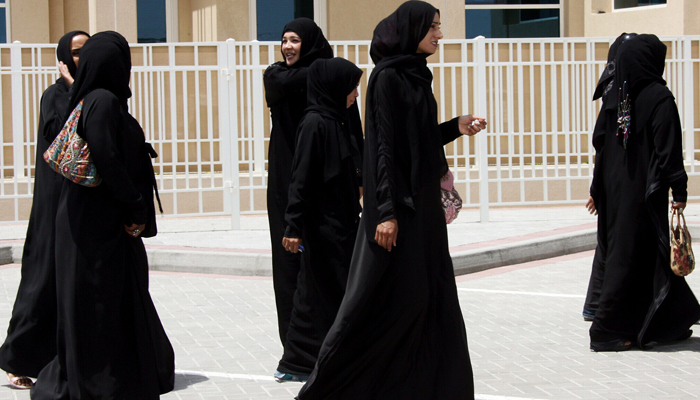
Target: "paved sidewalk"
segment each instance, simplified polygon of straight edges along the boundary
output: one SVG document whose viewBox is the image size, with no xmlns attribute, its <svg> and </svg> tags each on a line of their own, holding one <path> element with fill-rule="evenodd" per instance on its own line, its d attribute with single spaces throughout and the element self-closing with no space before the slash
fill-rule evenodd
<svg viewBox="0 0 700 400">
<path fill-rule="evenodd" d="M 593 353 L 588 350 L 588 323 L 583 321 L 580 314 L 591 265 L 592 251 L 587 251 L 557 258 L 498 268 L 457 277 L 460 301 L 466 325 L 475 378 L 476 398 L 480 400 L 543 400 L 604 399 L 608 400 L 687 399 L 700 397 L 700 326 L 688 341 L 643 352 L 636 350 L 619 353 Z M 277 331 L 271 278 L 243 277 L 155 271 L 151 273 L 151 292 L 176 354 L 176 390 L 163 396 L 163 400 L 291 400 L 300 388 L 299 384 L 277 384 L 271 377 L 281 352 Z M 3 337 L 20 276 L 19 265 L 0 266 L 0 341 Z M 29 400 L 28 392 L 14 391 L 0 381 L 0 400 Z M 687 279 L 696 292 L 700 291 L 700 274 L 696 272 Z"/>
<path fill-rule="evenodd" d="M 508 265 L 595 249 L 596 217 L 588 214 L 583 204 L 579 206 L 559 207 L 503 208 L 490 209 L 489 222 L 479 222 L 479 210 L 463 210 L 455 221 L 448 226 L 450 248 L 457 275 Z M 156 237 L 144 239 L 148 251 L 151 270 L 253 276 L 271 276 L 271 246 L 266 215 L 250 215 L 241 217 L 242 230 L 230 230 L 230 217 L 158 218 L 159 232 Z M 26 230 L 26 223 L 6 223 L 0 225 L 0 264 L 21 262 L 21 249 Z M 700 204 L 690 204 L 685 213 L 691 233 L 700 238 Z"/>
</svg>

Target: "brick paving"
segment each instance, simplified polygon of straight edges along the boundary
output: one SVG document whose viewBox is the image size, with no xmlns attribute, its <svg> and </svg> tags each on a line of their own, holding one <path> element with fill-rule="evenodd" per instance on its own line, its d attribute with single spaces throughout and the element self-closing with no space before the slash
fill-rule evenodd
<svg viewBox="0 0 700 400">
<path fill-rule="evenodd" d="M 620 353 L 591 353 L 588 348 L 588 323 L 583 321 L 580 314 L 591 265 L 592 252 L 584 252 L 556 258 L 490 270 L 458 277 L 458 288 L 466 325 L 475 377 L 477 400 L 607 399 L 687 399 L 700 397 L 700 326 L 688 341 L 643 352 L 636 350 Z M 272 286 L 270 278 L 223 276 L 186 273 L 152 272 L 151 277 L 151 293 L 176 352 L 176 388 L 162 399 L 252 400 L 275 399 L 292 399 L 302 385 L 296 383 L 278 384 L 270 378 L 281 352 L 278 340 Z M 20 275 L 19 265 L 0 266 L 0 341 L 4 338 Z M 29 399 L 29 392 L 13 390 L 3 381 L 0 385 L 0 399 Z M 687 280 L 696 292 L 700 291 L 700 273 L 695 272 Z"/>
</svg>

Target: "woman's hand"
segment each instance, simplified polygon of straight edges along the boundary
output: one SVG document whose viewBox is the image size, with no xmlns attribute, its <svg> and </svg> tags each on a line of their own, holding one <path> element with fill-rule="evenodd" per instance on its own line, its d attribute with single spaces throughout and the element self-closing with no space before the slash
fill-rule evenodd
<svg viewBox="0 0 700 400">
<path fill-rule="evenodd" d="M 686 202 L 677 202 L 673 201 L 671 205 L 672 209 L 677 209 L 681 212 L 683 212 L 683 211 L 686 206 Z"/>
<path fill-rule="evenodd" d="M 478 117 L 471 115 L 464 115 L 459 117 L 458 122 L 460 133 L 464 135 L 471 136 L 486 128 L 487 123 L 485 118 Z"/>
<path fill-rule="evenodd" d="M 589 198 L 586 204 L 586 207 L 590 214 L 597 215 L 598 215 L 594 200 L 591 195 Z"/>
<path fill-rule="evenodd" d="M 282 244 L 287 251 L 289 251 L 293 253 L 297 253 L 299 250 L 299 248 L 302 243 L 302 239 L 300 238 L 292 238 L 284 237 L 282 243 Z"/>
<path fill-rule="evenodd" d="M 59 66 L 58 64 L 59 71 L 61 75 L 68 85 L 68 86 L 72 86 L 74 80 L 70 73 L 66 64 L 65 64 L 61 61 L 59 61 Z"/>
<path fill-rule="evenodd" d="M 385 249 L 390 252 L 392 248 L 392 246 L 396 246 L 396 240 L 398 232 L 398 227 L 396 219 L 391 219 L 381 223 L 377 225 L 375 236 L 375 240 L 379 245 Z"/>
<path fill-rule="evenodd" d="M 137 237 L 142 233 L 145 227 L 145 224 L 141 224 L 139 225 L 135 224 L 131 224 L 130 226 L 125 225 L 124 228 L 127 233 L 128 234 L 132 237 L 136 238 Z"/>
</svg>

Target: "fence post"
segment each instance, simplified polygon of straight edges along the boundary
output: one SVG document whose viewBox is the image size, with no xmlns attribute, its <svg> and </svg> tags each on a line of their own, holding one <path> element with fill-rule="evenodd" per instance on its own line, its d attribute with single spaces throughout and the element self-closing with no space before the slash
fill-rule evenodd
<svg viewBox="0 0 700 400">
<path fill-rule="evenodd" d="M 231 212 L 231 229 L 236 230 L 240 229 L 240 181 L 238 144 L 239 140 L 238 125 L 237 80 L 235 56 L 235 39 L 229 39 L 219 46 L 219 57 L 218 62 L 220 70 L 219 85 L 219 103 L 220 107 L 219 130 L 222 143 L 222 162 L 225 212 Z"/>
<path fill-rule="evenodd" d="M 488 139 L 487 129 L 477 134 L 478 146 L 479 176 L 479 193 L 480 215 L 480 222 L 489 222 L 489 189 L 488 150 Z M 486 82 L 487 78 L 486 67 L 486 57 L 485 40 L 484 36 L 479 36 L 475 38 L 476 55 L 475 59 L 477 80 L 476 101 L 475 107 L 477 116 L 486 117 L 487 113 L 487 95 Z"/>
<path fill-rule="evenodd" d="M 253 130 L 254 152 L 254 168 L 256 173 L 262 178 L 265 172 L 264 129 L 264 112 L 265 102 L 263 98 L 263 75 L 260 69 L 260 42 L 253 39 L 252 44 L 251 66 L 252 70 L 252 90 L 253 112 Z"/>
<path fill-rule="evenodd" d="M 695 110 L 694 103 L 694 97 L 696 90 L 694 79 L 694 70 L 692 56 L 691 38 L 686 37 L 682 37 L 683 55 L 683 70 L 684 74 L 683 79 L 683 107 L 684 113 L 683 122 L 685 143 L 684 144 L 685 149 L 684 156 L 686 162 L 692 163 L 694 156 L 694 135 L 695 129 L 694 114 Z"/>
<path fill-rule="evenodd" d="M 20 41 L 16 41 L 10 45 L 11 51 L 11 89 L 12 101 L 13 159 L 14 175 L 15 179 L 24 177 L 24 167 L 25 163 L 24 154 L 24 102 L 22 78 L 22 50 Z"/>
</svg>

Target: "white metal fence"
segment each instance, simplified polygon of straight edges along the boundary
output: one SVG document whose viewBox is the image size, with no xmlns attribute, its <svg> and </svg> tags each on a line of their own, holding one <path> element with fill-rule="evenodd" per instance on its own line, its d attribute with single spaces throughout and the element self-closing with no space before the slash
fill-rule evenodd
<svg viewBox="0 0 700 400">
<path fill-rule="evenodd" d="M 482 220 L 488 220 L 488 206 L 580 203 L 586 199 L 593 168 L 594 154 L 589 137 L 600 105 L 589 100 L 605 62 L 611 38 L 526 39 L 502 40 L 480 38 L 472 40 L 442 40 L 438 53 L 427 60 L 435 76 L 434 89 L 442 121 L 470 112 L 488 118 L 489 128 L 473 138 L 462 137 L 445 148 L 466 207 L 480 207 Z M 154 163 L 166 216 L 231 215 L 233 228 L 238 228 L 240 214 L 265 213 L 266 168 L 270 126 L 269 113 L 265 103 L 262 75 L 267 66 L 279 58 L 279 44 L 270 42 L 237 42 L 232 40 L 216 43 L 181 43 L 132 46 L 132 98 L 128 104 L 160 156 Z M 0 221 L 27 220 L 31 201 L 38 106 L 42 91 L 56 79 L 55 45 L 0 45 L 0 126 L 2 133 L 0 204 Z M 694 117 L 700 106 L 697 87 L 700 80 L 700 36 L 662 38 L 668 46 L 666 79 L 678 102 L 684 129 L 686 166 L 693 186 L 698 184 L 698 123 Z M 336 55 L 350 59 L 365 71 L 360 86 L 360 101 L 373 66 L 368 55 L 369 41 L 332 42 Z"/>
</svg>

